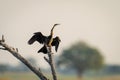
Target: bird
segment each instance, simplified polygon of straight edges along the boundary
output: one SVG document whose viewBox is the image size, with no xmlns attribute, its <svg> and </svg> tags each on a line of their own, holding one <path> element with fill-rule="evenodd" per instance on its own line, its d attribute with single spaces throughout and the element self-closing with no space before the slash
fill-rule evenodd
<svg viewBox="0 0 120 80">
<path fill-rule="evenodd" d="M 36 41 L 40 43 L 41 44 L 43 44 L 43 46 L 38 52 L 38 53 L 43 52 L 41 53 L 47 54 L 48 52 L 47 47 L 50 47 L 55 46 L 55 51 L 57 52 L 59 45 L 59 44 L 61 41 L 59 37 L 57 35 L 54 39 L 53 36 L 53 30 L 55 27 L 56 26 L 61 24 L 54 24 L 54 25 L 51 30 L 50 35 L 48 36 L 43 35 L 41 32 L 35 32 L 33 36 L 29 39 L 28 44 L 30 45 L 34 43 Z"/>
</svg>

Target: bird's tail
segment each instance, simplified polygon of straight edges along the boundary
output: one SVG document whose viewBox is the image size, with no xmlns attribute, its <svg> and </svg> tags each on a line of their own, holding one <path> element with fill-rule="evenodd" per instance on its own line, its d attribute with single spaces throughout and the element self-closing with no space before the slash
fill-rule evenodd
<svg viewBox="0 0 120 80">
<path fill-rule="evenodd" d="M 43 52 L 41 53 L 47 54 L 48 53 L 47 48 L 45 45 L 38 51 L 38 53 Z"/>
</svg>

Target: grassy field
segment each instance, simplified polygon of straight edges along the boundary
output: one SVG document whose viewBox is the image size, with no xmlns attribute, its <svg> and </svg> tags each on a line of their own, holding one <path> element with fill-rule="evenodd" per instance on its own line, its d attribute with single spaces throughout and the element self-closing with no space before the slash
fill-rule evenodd
<svg viewBox="0 0 120 80">
<path fill-rule="evenodd" d="M 0 80 L 38 80 L 37 76 L 32 73 L 2 73 L 4 74 L 0 74 Z"/>
<path fill-rule="evenodd" d="M 32 73 L 3 73 L 5 74 L 0 74 L 0 80 L 39 80 L 39 78 L 35 75 Z M 97 77 L 83 77 L 83 79 L 81 80 L 120 80 L 120 75 L 114 75 L 116 76 L 111 76 Z M 58 75 L 58 80 L 80 80 L 76 78 L 78 77 L 71 75 Z M 51 75 L 46 75 L 50 78 L 49 76 Z"/>
</svg>

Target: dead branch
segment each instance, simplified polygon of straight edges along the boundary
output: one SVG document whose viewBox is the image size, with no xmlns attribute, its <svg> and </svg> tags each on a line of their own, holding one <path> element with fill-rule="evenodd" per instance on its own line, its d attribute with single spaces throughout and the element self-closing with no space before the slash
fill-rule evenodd
<svg viewBox="0 0 120 80">
<path fill-rule="evenodd" d="M 53 80 L 57 80 L 57 78 L 55 68 L 53 60 L 53 54 L 51 50 L 51 47 L 47 47 L 48 53 L 48 58 L 49 58 L 48 60 L 45 56 L 44 58 L 46 61 L 46 63 L 47 61 L 49 65 L 50 65 L 52 73 L 53 79 Z"/>
<path fill-rule="evenodd" d="M 5 43 L 4 35 L 3 37 L 2 35 L 2 40 L 0 40 L 0 46 L 4 47 L 2 48 L 0 48 L 1 50 L 5 50 L 9 52 L 15 57 L 21 61 L 23 63 L 33 72 L 42 80 L 50 80 L 46 78 L 47 77 L 43 75 L 41 71 L 40 72 L 38 68 L 37 70 L 34 66 L 31 66 L 33 65 L 29 63 L 24 57 L 19 54 L 21 53 L 18 53 L 18 49 L 16 47 L 16 49 L 12 47 L 11 47 Z"/>
</svg>

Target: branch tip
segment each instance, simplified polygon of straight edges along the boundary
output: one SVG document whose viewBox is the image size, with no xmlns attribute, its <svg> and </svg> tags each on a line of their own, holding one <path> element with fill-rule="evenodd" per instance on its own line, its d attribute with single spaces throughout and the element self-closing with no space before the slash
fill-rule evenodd
<svg viewBox="0 0 120 80">
<path fill-rule="evenodd" d="M 18 52 L 18 48 L 16 48 L 17 53 Z"/>
<path fill-rule="evenodd" d="M 5 42 L 4 35 L 2 35 L 2 42 Z"/>
<path fill-rule="evenodd" d="M 46 61 L 47 62 L 50 64 L 50 62 L 44 55 L 44 58 Z"/>
</svg>

